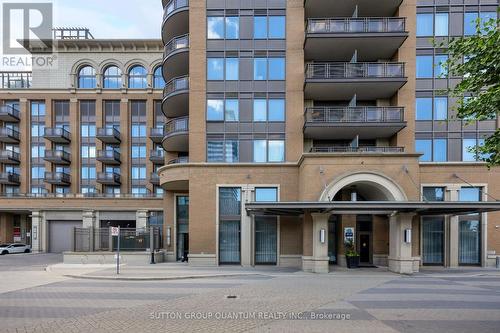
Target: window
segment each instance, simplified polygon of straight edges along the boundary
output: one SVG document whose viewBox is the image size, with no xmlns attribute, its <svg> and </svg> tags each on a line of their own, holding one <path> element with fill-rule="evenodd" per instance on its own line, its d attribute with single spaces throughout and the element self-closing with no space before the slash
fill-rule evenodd
<svg viewBox="0 0 500 333">
<path fill-rule="evenodd" d="M 234 81 L 239 79 L 239 59 L 237 58 L 226 58 L 225 61 L 225 79 L 229 81 L 233 80 Z"/>
<path fill-rule="evenodd" d="M 285 59 L 283 58 L 270 58 L 268 59 L 269 67 L 269 80 L 285 80 Z"/>
<path fill-rule="evenodd" d="M 154 72 L 154 80 L 153 85 L 155 89 L 162 89 L 165 87 L 165 83 L 162 72 L 162 66 L 157 66 Z"/>
<path fill-rule="evenodd" d="M 258 163 L 273 162 L 284 162 L 284 140 L 268 140 L 270 141 L 262 140 L 254 140 L 253 148 L 253 152 L 254 162 Z"/>
<path fill-rule="evenodd" d="M 146 146 L 144 145 L 133 145 L 132 148 L 132 158 L 146 158 Z"/>
<path fill-rule="evenodd" d="M 423 190 L 423 196 L 424 200 L 429 201 L 445 201 L 444 194 L 445 192 L 443 187 L 424 187 Z"/>
<path fill-rule="evenodd" d="M 47 191 L 45 187 L 43 186 L 32 186 L 31 189 L 31 194 L 39 195 L 47 193 Z"/>
<path fill-rule="evenodd" d="M 208 39 L 239 39 L 239 17 L 223 17 L 209 16 L 207 19 L 207 35 Z"/>
<path fill-rule="evenodd" d="M 95 158 L 96 156 L 96 146 L 92 145 L 82 145 L 81 148 L 81 157 L 84 158 Z"/>
<path fill-rule="evenodd" d="M 446 76 L 448 74 L 447 67 L 446 63 L 448 59 L 448 55 L 436 55 L 434 58 L 434 77 L 437 78 L 442 78 Z"/>
<path fill-rule="evenodd" d="M 42 144 L 38 144 L 36 145 L 32 145 L 31 150 L 31 158 L 42 158 L 46 155 L 44 154 L 45 150 L 45 146 Z"/>
<path fill-rule="evenodd" d="M 254 39 L 286 39 L 286 21 L 285 16 L 254 16 Z"/>
<path fill-rule="evenodd" d="M 268 121 L 274 122 L 272 121 L 280 122 L 285 121 L 285 100 L 283 99 L 271 99 L 270 101 L 269 99 L 269 104 Z"/>
<path fill-rule="evenodd" d="M 417 139 L 416 142 L 416 153 L 420 153 L 424 154 L 420 157 L 420 161 L 423 162 L 431 161 L 432 159 L 432 140 L 425 140 Z"/>
<path fill-rule="evenodd" d="M 227 99 L 225 102 L 225 120 L 228 121 L 238 121 L 239 119 L 239 101 L 234 99 Z"/>
<path fill-rule="evenodd" d="M 45 116 L 45 103 L 43 102 L 31 102 L 31 115 L 34 117 L 40 117 Z"/>
<path fill-rule="evenodd" d="M 477 144 L 477 140 L 475 139 L 463 139 L 462 146 L 462 161 L 475 161 L 477 160 L 475 150 L 475 148 Z"/>
<path fill-rule="evenodd" d="M 459 196 L 459 201 L 464 201 L 473 202 L 482 201 L 481 199 L 481 195 L 482 189 L 479 187 L 463 187 L 460 189 Z"/>
<path fill-rule="evenodd" d="M 256 122 L 263 122 L 267 121 L 267 100 L 263 99 L 256 99 L 255 101 L 254 99 L 253 114 L 253 121 Z"/>
<path fill-rule="evenodd" d="M 95 167 L 83 166 L 81 170 L 81 176 L 82 180 L 91 180 L 96 179 L 96 169 Z"/>
<path fill-rule="evenodd" d="M 416 98 L 416 120 L 432 120 L 432 98 Z"/>
<path fill-rule="evenodd" d="M 449 17 L 449 13 L 436 13 L 435 16 L 435 36 L 448 36 Z"/>
<path fill-rule="evenodd" d="M 254 162 L 261 163 L 266 162 L 267 160 L 267 144 L 266 140 L 254 140 L 253 149 L 253 157 Z"/>
<path fill-rule="evenodd" d="M 465 13 L 464 14 L 464 35 L 468 36 L 469 35 L 475 35 L 477 32 L 477 22 L 478 18 L 480 19 L 481 23 L 481 27 L 485 27 L 483 25 L 491 19 L 495 19 L 498 17 L 497 16 L 496 12 L 483 12 L 478 14 L 477 12 L 467 12 Z"/>
<path fill-rule="evenodd" d="M 131 188 L 132 194 L 136 196 L 143 196 L 148 194 L 148 191 L 146 187 L 139 187 L 135 186 Z"/>
<path fill-rule="evenodd" d="M 146 125 L 140 124 L 132 124 L 131 128 L 132 132 L 132 137 L 138 138 L 142 137 L 146 137 Z"/>
<path fill-rule="evenodd" d="M 219 162 L 232 163 L 239 162 L 239 142 L 236 140 L 228 140 L 224 141 L 220 140 L 221 141 L 207 141 L 207 162 Z"/>
<path fill-rule="evenodd" d="M 434 139 L 433 144 L 433 161 L 438 162 L 448 161 L 447 160 L 447 140 L 445 139 Z"/>
<path fill-rule="evenodd" d="M 95 137 L 96 133 L 96 126 L 94 125 L 86 124 L 82 124 L 81 127 L 81 137 Z"/>
<path fill-rule="evenodd" d="M 32 167 L 31 170 L 31 178 L 34 179 L 43 179 L 44 177 L 45 171 L 45 167 L 41 167 L 37 166 L 39 167 Z"/>
<path fill-rule="evenodd" d="M 78 88 L 87 89 L 97 88 L 96 87 L 96 72 L 94 68 L 90 66 L 84 66 L 79 70 L 78 75 Z"/>
<path fill-rule="evenodd" d="M 224 59 L 222 58 L 208 58 L 207 61 L 207 80 L 223 80 L 224 78 Z"/>
<path fill-rule="evenodd" d="M 240 263 L 240 234 L 241 212 L 241 188 L 219 188 L 219 264 L 236 264 Z"/>
<path fill-rule="evenodd" d="M 433 19 L 433 14 L 417 14 L 417 31 L 416 35 L 419 36 L 432 36 L 433 34 L 433 23 L 434 17 Z"/>
<path fill-rule="evenodd" d="M 416 77 L 419 78 L 431 78 L 433 74 L 433 58 L 432 56 L 428 56 L 418 55 L 416 58 Z"/>
<path fill-rule="evenodd" d="M 444 258 L 444 216 L 437 216 L 433 217 L 422 217 L 422 258 L 423 264 L 436 265 L 443 264 Z"/>
<path fill-rule="evenodd" d="M 278 200 L 278 192 L 277 188 L 255 188 L 255 201 L 258 202 L 277 202 Z"/>
<path fill-rule="evenodd" d="M 265 58 L 255 58 L 254 61 L 254 80 L 266 80 L 267 78 L 267 59 Z"/>
<path fill-rule="evenodd" d="M 434 100 L 434 119 L 437 120 L 446 120 L 448 116 L 448 98 L 446 97 L 435 97 Z"/>
<path fill-rule="evenodd" d="M 120 89 L 122 86 L 122 81 L 121 77 L 122 73 L 120 69 L 116 66 L 108 66 L 104 72 L 104 82 L 103 87 L 106 89 Z"/>
<path fill-rule="evenodd" d="M 207 121 L 223 121 L 224 119 L 224 101 L 222 100 L 207 100 Z"/>
<path fill-rule="evenodd" d="M 135 166 L 131 168 L 131 176 L 133 180 L 145 180 L 146 178 L 146 167 L 139 167 Z"/>
<path fill-rule="evenodd" d="M 135 66 L 130 69 L 129 74 L 129 88 L 134 89 L 143 89 L 147 87 L 147 73 L 146 69 L 142 66 Z"/>
</svg>

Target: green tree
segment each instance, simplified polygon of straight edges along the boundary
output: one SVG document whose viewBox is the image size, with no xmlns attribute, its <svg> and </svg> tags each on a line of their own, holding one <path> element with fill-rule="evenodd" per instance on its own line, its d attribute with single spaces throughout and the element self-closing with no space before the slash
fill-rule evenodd
<svg viewBox="0 0 500 333">
<path fill-rule="evenodd" d="M 495 119 L 499 116 L 500 104 L 500 33 L 498 28 L 500 20 L 496 19 L 491 19 L 486 22 L 477 19 L 476 24 L 476 35 L 470 36 L 451 38 L 447 44 L 442 43 L 438 46 L 448 48 L 449 59 L 445 64 L 448 68 L 448 76 L 464 78 L 454 87 L 450 88 L 448 92 L 450 96 L 458 97 L 457 110 L 458 118 L 468 121 Z M 484 145 L 478 145 L 472 149 L 478 159 L 487 162 L 488 167 L 500 165 L 500 129 L 497 128 L 493 134 L 485 139 Z"/>
</svg>

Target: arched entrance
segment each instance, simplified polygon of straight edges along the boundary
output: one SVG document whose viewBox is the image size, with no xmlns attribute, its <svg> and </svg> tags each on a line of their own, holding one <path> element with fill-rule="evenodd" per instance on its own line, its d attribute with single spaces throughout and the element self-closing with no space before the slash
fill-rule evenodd
<svg viewBox="0 0 500 333">
<path fill-rule="evenodd" d="M 359 254 L 360 266 L 388 266 L 389 248 L 389 216 L 367 212 L 340 214 L 334 213 L 328 217 L 328 255 L 330 264 L 346 265 L 346 259 L 344 253 L 345 242 L 352 241 L 355 249 Z M 335 179 L 326 187 L 320 197 L 320 201 L 406 201 L 406 195 L 400 186 L 386 175 L 374 172 L 358 172 L 340 176 Z"/>
</svg>

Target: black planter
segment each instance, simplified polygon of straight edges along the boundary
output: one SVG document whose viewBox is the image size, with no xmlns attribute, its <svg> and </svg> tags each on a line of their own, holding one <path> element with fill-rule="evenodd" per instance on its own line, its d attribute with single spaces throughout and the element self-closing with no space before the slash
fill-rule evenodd
<svg viewBox="0 0 500 333">
<path fill-rule="evenodd" d="M 346 261 L 348 269 L 349 268 L 358 268 L 359 266 L 359 264 L 360 256 L 346 256 Z"/>
</svg>

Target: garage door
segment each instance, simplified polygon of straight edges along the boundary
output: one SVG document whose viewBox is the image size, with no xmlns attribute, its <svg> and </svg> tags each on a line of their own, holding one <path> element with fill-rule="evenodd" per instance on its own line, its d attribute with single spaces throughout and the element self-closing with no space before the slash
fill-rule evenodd
<svg viewBox="0 0 500 333">
<path fill-rule="evenodd" d="M 74 227 L 82 227 L 82 221 L 49 221 L 49 252 L 54 253 L 59 253 L 72 250 L 72 236 Z"/>
</svg>

